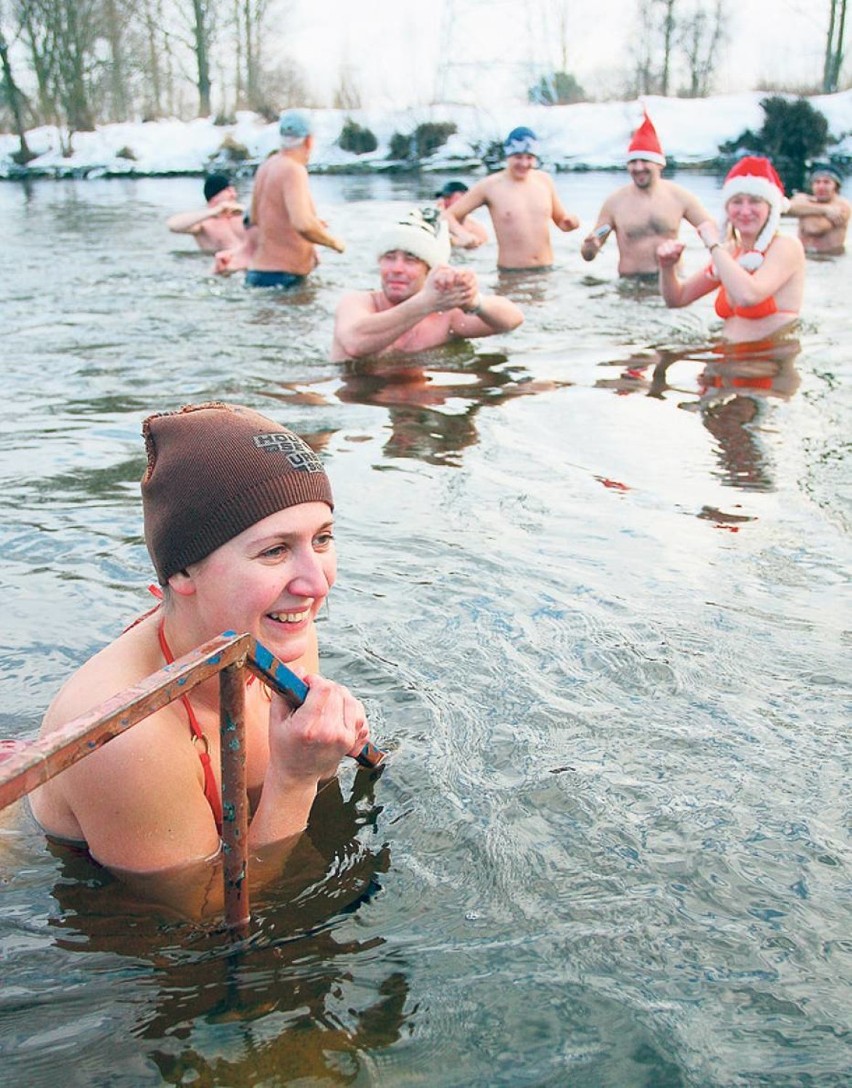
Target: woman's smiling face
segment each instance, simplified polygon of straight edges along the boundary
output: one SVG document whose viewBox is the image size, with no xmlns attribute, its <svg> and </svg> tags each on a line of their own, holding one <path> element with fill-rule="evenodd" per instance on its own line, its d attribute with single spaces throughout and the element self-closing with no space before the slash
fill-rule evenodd
<svg viewBox="0 0 852 1088">
<path fill-rule="evenodd" d="M 333 535 L 333 514 L 324 502 L 309 502 L 281 510 L 256 523 L 189 568 L 188 574 L 193 583 L 199 620 L 211 638 L 227 629 L 250 633 L 286 662 L 297 660 L 307 651 L 314 620 L 336 579 L 336 554 Z"/>
</svg>

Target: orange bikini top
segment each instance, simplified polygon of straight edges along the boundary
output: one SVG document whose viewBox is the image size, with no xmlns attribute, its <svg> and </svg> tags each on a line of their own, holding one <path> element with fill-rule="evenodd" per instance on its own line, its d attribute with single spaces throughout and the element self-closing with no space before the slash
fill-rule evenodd
<svg viewBox="0 0 852 1088">
<path fill-rule="evenodd" d="M 778 313 L 778 308 L 775 298 L 771 296 L 752 306 L 732 306 L 724 286 L 720 284 L 716 297 L 714 307 L 718 316 L 724 320 L 735 316 L 752 320 L 756 320 Z M 739 261 L 743 254 L 738 248 L 732 255 L 748 272 L 753 273 L 756 269 L 747 265 L 745 261 Z M 707 276 L 718 281 L 719 275 L 711 261 L 707 269 Z M 751 255 L 752 251 L 748 251 L 747 255 Z"/>
<path fill-rule="evenodd" d="M 715 311 L 720 318 L 727 319 L 735 316 L 747 319 L 755 320 L 772 315 L 778 312 L 778 307 L 774 296 L 770 296 L 759 303 L 752 306 L 732 306 L 724 286 L 720 285 L 715 301 Z"/>
</svg>

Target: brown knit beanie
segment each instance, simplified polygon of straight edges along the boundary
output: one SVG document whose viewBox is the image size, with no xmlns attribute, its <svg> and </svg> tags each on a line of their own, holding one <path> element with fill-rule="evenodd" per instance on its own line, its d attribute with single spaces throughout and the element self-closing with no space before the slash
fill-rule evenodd
<svg viewBox="0 0 852 1088">
<path fill-rule="evenodd" d="M 150 416 L 142 422 L 148 462 L 141 484 L 146 543 L 161 584 L 165 585 L 171 575 L 200 560 L 255 523 L 280 510 L 306 502 L 323 502 L 333 509 L 331 486 L 320 459 L 299 436 L 250 409 L 218 402 L 210 402 Z"/>
</svg>

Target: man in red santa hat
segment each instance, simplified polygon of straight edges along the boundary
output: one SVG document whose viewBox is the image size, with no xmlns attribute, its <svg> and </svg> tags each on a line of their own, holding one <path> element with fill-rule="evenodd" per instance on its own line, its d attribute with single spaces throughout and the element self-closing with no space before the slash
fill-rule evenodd
<svg viewBox="0 0 852 1088">
<path fill-rule="evenodd" d="M 661 243 L 677 238 L 681 220 L 685 219 L 695 227 L 710 218 L 698 198 L 680 186 L 660 177 L 666 161 L 654 126 L 645 111 L 643 121 L 632 136 L 627 155 L 627 169 L 632 181 L 618 189 L 607 198 L 600 211 L 595 227 L 582 243 L 581 254 L 586 261 L 594 260 L 610 233 L 614 231 L 619 252 L 618 272 L 621 277 L 642 277 L 654 282 L 657 277 L 656 250 Z"/>
</svg>

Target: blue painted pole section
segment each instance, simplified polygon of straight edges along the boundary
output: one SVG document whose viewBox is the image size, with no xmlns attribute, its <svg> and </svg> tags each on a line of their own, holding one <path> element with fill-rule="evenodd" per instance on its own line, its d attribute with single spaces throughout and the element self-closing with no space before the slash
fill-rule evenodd
<svg viewBox="0 0 852 1088">
<path fill-rule="evenodd" d="M 264 646 L 260 642 L 255 641 L 253 650 L 247 656 L 247 666 L 271 688 L 284 697 L 294 710 L 301 706 L 307 697 L 310 688 L 302 680 Z M 384 760 L 386 753 L 368 741 L 355 758 L 359 765 L 369 768 L 375 768 Z"/>
</svg>

